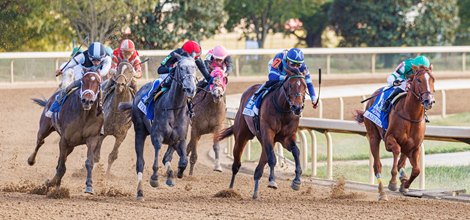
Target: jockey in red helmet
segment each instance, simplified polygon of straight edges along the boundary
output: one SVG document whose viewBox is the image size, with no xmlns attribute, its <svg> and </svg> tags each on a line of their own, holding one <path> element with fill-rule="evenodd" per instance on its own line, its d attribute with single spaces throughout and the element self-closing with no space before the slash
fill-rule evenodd
<svg viewBox="0 0 470 220">
<path fill-rule="evenodd" d="M 177 56 L 175 54 L 182 56 L 189 56 L 193 57 L 198 68 L 204 77 L 207 82 L 211 82 L 211 77 L 204 63 L 200 57 L 202 51 L 200 46 L 196 41 L 189 40 L 183 44 L 182 48 L 179 48 L 173 51 L 166 57 L 162 61 L 160 66 L 157 71 L 160 76 L 154 82 L 153 86 L 147 95 L 147 98 L 144 103 L 145 105 L 149 105 L 151 98 L 149 97 L 154 97 L 158 91 L 157 87 L 158 88 L 161 82 L 163 82 L 167 76 L 173 72 L 178 60 Z"/>
</svg>

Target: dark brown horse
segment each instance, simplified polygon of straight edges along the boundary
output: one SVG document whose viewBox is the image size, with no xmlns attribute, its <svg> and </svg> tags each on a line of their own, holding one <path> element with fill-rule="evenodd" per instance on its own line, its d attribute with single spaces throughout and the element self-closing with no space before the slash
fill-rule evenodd
<svg viewBox="0 0 470 220">
<path fill-rule="evenodd" d="M 87 171 L 86 188 L 85 192 L 93 194 L 92 181 L 92 171 L 94 163 L 94 152 L 99 140 L 100 129 L 103 123 L 103 114 L 99 107 L 99 98 L 101 78 L 99 74 L 94 72 L 86 72 L 81 80 L 81 88 L 73 91 L 63 104 L 60 112 L 56 113 L 50 118 L 45 117 L 45 113 L 54 100 L 55 94 L 48 100 L 33 99 L 36 103 L 45 108 L 41 115 L 39 130 L 37 134 L 37 144 L 35 150 L 28 159 L 28 164 L 32 166 L 35 162 L 36 155 L 39 149 L 44 143 L 45 138 L 54 131 L 57 131 L 60 135 L 59 147 L 60 153 L 54 178 L 46 183 L 47 187 L 55 186 L 59 188 L 63 177 L 66 171 L 65 163 L 68 155 L 73 151 L 75 146 L 87 144 L 87 158 L 85 165 Z"/>
<path fill-rule="evenodd" d="M 98 162 L 100 158 L 100 153 L 102 142 L 106 136 L 111 135 L 115 137 L 115 141 L 113 149 L 108 157 L 108 164 L 107 173 L 110 173 L 111 167 L 113 163 L 118 157 L 118 150 L 121 144 L 124 140 L 128 131 L 132 124 L 131 119 L 131 115 L 129 111 L 119 111 L 118 108 L 120 102 L 131 102 L 133 99 L 133 95 L 134 91 L 131 87 L 131 83 L 133 75 L 133 66 L 127 62 L 121 62 L 118 67 L 115 75 L 113 75 L 111 79 L 114 84 L 114 88 L 110 90 L 109 94 L 104 94 L 106 98 L 105 98 L 103 103 L 104 123 L 104 133 L 101 137 L 95 152 L 95 162 Z M 112 83 L 108 80 L 103 83 Z"/>
<path fill-rule="evenodd" d="M 210 74 L 214 79 L 212 84 L 208 86 L 210 90 L 200 89 L 193 99 L 195 116 L 192 118 L 191 129 L 191 138 L 189 144 L 188 142 L 187 151 L 188 155 L 191 154 L 190 159 L 190 168 L 189 175 L 193 174 L 194 166 L 197 160 L 197 145 L 202 135 L 212 133 L 216 134 L 218 132 L 222 129 L 226 113 L 226 106 L 224 98 L 225 90 L 227 83 L 227 79 L 222 69 L 218 67 Z M 215 155 L 214 171 L 222 171 L 219 160 L 219 154 L 220 148 L 219 143 L 214 137 L 213 142 L 213 148 Z"/>
<path fill-rule="evenodd" d="M 391 172 L 392 176 L 388 188 L 393 191 L 397 191 L 397 175 L 399 171 L 401 184 L 400 191 L 404 193 L 408 192 L 410 185 L 420 172 L 420 146 L 423 141 L 426 127 L 424 118 L 425 116 L 425 111 L 431 109 L 435 102 L 433 97 L 435 80 L 432 74 L 432 65 L 429 69 L 423 66 L 412 66 L 413 73 L 408 80 L 409 84 L 409 88 L 405 97 L 399 100 L 393 107 L 389 115 L 389 126 L 387 131 L 382 137 L 383 129 L 374 124 L 372 121 L 364 117 L 364 111 L 357 110 L 356 121 L 365 124 L 369 141 L 371 151 L 374 158 L 374 171 L 378 181 L 379 187 L 379 200 L 387 200 L 387 196 L 383 190 L 383 184 L 381 179 L 382 165 L 380 161 L 379 146 L 381 140 L 385 141 L 385 146 L 386 150 L 393 153 L 393 166 Z M 412 171 L 409 180 L 405 173 L 404 168 L 406 161 L 407 157 L 412 165 Z M 375 102 L 375 97 L 367 103 L 367 109 Z M 377 90 L 374 95 L 378 94 L 382 90 Z M 399 160 L 397 159 L 401 153 Z"/>
<path fill-rule="evenodd" d="M 253 122 L 253 117 L 247 116 L 242 114 L 244 107 L 254 92 L 258 89 L 259 85 L 255 85 L 251 87 L 242 95 L 240 105 L 234 123 L 234 125 L 220 132 L 216 138 L 219 141 L 233 134 L 235 139 L 235 145 L 233 150 L 234 160 L 232 166 L 232 177 L 229 188 L 233 189 L 235 177 L 238 172 L 241 165 L 241 157 L 246 144 L 251 139 L 256 136 L 261 143 L 262 147 L 262 153 L 254 174 L 254 186 L 253 199 L 258 199 L 259 181 L 263 173 L 264 168 L 267 162 L 270 168 L 269 182 L 268 187 L 273 188 L 278 188 L 275 179 L 274 170 L 276 163 L 276 159 L 273 148 L 275 142 L 279 142 L 288 150 L 292 152 L 296 165 L 294 178 L 291 185 L 292 189 L 299 190 L 301 183 L 300 177 L 302 173 L 299 156 L 300 152 L 296 142 L 296 133 L 299 123 L 300 115 L 304 107 L 305 94 L 306 90 L 306 83 L 304 75 L 296 75 L 288 72 L 287 78 L 275 85 L 274 91 L 265 96 L 264 100 L 261 105 L 259 117 L 260 123 L 260 133 L 256 132 L 255 126 Z"/>
</svg>

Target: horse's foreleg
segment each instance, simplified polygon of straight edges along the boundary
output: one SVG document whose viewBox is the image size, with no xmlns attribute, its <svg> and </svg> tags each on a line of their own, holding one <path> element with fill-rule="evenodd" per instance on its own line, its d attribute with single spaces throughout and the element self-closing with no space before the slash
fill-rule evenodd
<svg viewBox="0 0 470 220">
<path fill-rule="evenodd" d="M 114 162 L 118 157 L 118 153 L 120 145 L 121 145 L 125 138 L 125 135 L 116 135 L 115 143 L 112 152 L 109 154 L 108 159 L 108 165 L 107 172 L 109 175 L 111 171 L 111 167 Z"/>
<path fill-rule="evenodd" d="M 390 135 L 386 138 L 386 142 L 387 148 L 388 149 L 393 152 L 393 163 L 391 171 L 391 179 L 388 186 L 389 190 L 394 191 L 396 191 L 398 189 L 397 185 L 398 163 L 398 155 L 399 157 L 401 147 L 400 146 L 396 141 L 396 139 Z"/>
<path fill-rule="evenodd" d="M 167 177 L 166 184 L 169 186 L 173 186 L 175 185 L 173 180 L 174 176 L 174 173 L 171 167 L 171 163 L 173 154 L 175 150 L 173 145 L 169 145 L 163 157 L 162 163 L 163 163 L 166 170 Z"/>
<path fill-rule="evenodd" d="M 47 181 L 46 185 L 47 187 L 56 186 L 58 189 L 60 186 L 62 177 L 63 177 L 66 171 L 66 168 L 65 163 L 67 159 L 67 156 L 73 151 L 74 147 L 70 147 L 61 139 L 60 144 L 59 142 L 60 147 L 60 151 L 59 155 L 58 164 L 56 168 L 56 173 L 52 180 L 51 181 Z"/>
<path fill-rule="evenodd" d="M 399 178 L 403 185 L 403 181 L 408 180 L 408 178 L 405 171 L 406 160 L 407 158 L 406 154 L 401 153 L 403 154 L 400 155 L 400 159 L 399 159 L 397 168 L 399 172 Z"/>
<path fill-rule="evenodd" d="M 101 147 L 105 137 L 107 137 L 103 135 L 102 137 L 101 134 L 97 145 L 94 152 L 94 162 L 97 163 L 100 161 Z"/>
<path fill-rule="evenodd" d="M 162 138 L 155 136 L 157 135 L 152 135 L 154 136 L 151 136 L 151 140 L 154 147 L 154 160 L 152 166 L 153 173 L 152 174 L 150 181 L 150 185 L 153 187 L 157 187 L 159 186 L 158 179 L 158 161 L 159 151 L 161 148 L 162 142 Z"/>
<path fill-rule="evenodd" d="M 300 176 L 301 178 L 302 171 L 300 163 L 300 151 L 298 147 L 295 142 L 296 141 L 291 142 L 290 145 L 289 152 L 290 150 L 294 158 L 295 164 L 295 177 L 292 182 L 291 187 L 294 190 L 298 190 L 300 189 L 301 181 Z"/>
<path fill-rule="evenodd" d="M 135 145 L 136 159 L 136 163 L 137 181 L 138 179 L 137 186 L 137 200 L 143 200 L 144 197 L 143 193 L 142 184 L 142 179 L 145 161 L 143 156 L 144 146 L 145 140 L 147 136 L 143 131 L 137 131 L 137 129 L 135 129 Z M 157 182 L 158 184 L 158 181 L 154 181 Z"/>
<path fill-rule="evenodd" d="M 412 171 L 410 177 L 408 181 L 404 181 L 403 187 L 404 187 L 403 191 L 401 192 L 406 193 L 407 193 L 409 188 L 411 184 L 414 180 L 420 173 L 420 168 L 419 164 L 420 160 L 420 149 L 419 147 L 413 152 L 412 153 L 410 158 L 409 156 L 410 163 L 412 167 Z"/>
<path fill-rule="evenodd" d="M 222 168 L 220 164 L 220 158 L 219 160 L 220 154 L 220 146 L 218 141 L 214 139 L 213 148 L 215 156 L 214 168 L 213 170 L 215 171 L 222 172 Z"/>
<path fill-rule="evenodd" d="M 43 116 L 44 119 L 41 120 L 40 125 L 42 125 L 39 130 L 37 134 L 37 141 L 35 149 L 28 159 L 28 164 L 31 166 L 35 164 L 35 161 L 37 153 L 40 148 L 44 143 L 45 142 L 44 139 L 54 131 L 54 128 L 51 126 L 50 121 L 51 120 L 47 119 Z M 49 120 L 49 122 L 44 121 L 46 120 Z"/>
<path fill-rule="evenodd" d="M 188 153 L 187 151 L 188 156 L 190 153 L 190 168 L 189 175 L 193 175 L 193 172 L 194 166 L 197 160 L 198 155 L 197 154 L 197 144 L 200 139 L 200 136 L 197 135 L 192 132 L 190 141 L 189 142 L 187 148 Z"/>
<path fill-rule="evenodd" d="M 176 150 L 180 158 L 178 164 L 178 170 L 177 177 L 182 179 L 184 171 L 186 169 L 188 161 L 187 162 L 186 144 L 185 140 L 181 140 L 176 146 Z M 197 153 L 195 148 L 193 152 L 194 153 L 195 153 L 197 158 Z"/>
<path fill-rule="evenodd" d="M 263 151 L 259 160 L 259 162 L 255 170 L 254 177 L 254 190 L 252 198 L 254 199 L 258 199 L 259 187 L 259 181 L 263 174 L 264 168 L 267 162 L 267 159 L 265 147 L 263 145 Z"/>
<path fill-rule="evenodd" d="M 94 165 L 94 153 L 98 143 L 100 141 L 100 137 L 99 136 L 90 140 L 90 138 L 87 142 L 87 160 L 85 161 L 85 165 L 87 172 L 86 182 L 86 186 L 85 193 L 93 194 L 93 190 L 92 183 L 93 185 L 92 177 L 92 173 Z"/>
</svg>

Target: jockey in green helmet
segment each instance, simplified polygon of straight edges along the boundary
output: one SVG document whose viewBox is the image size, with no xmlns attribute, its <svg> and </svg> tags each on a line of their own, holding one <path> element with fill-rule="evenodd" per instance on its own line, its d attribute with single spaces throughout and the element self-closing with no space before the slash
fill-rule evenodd
<svg viewBox="0 0 470 220">
<path fill-rule="evenodd" d="M 399 64 L 393 73 L 390 74 L 387 78 L 387 82 L 390 87 L 395 86 L 394 90 L 392 93 L 385 101 L 382 108 L 382 111 L 387 111 L 392 100 L 400 93 L 406 91 L 406 80 L 413 74 L 412 66 L 418 66 L 422 65 L 428 68 L 430 67 L 430 60 L 425 56 L 421 55 L 414 58 L 407 59 Z M 404 82 L 405 80 L 405 83 L 401 83 Z"/>
</svg>

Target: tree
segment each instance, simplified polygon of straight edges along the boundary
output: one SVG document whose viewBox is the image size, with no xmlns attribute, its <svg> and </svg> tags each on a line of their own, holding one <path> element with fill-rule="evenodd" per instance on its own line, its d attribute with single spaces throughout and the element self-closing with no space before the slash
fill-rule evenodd
<svg viewBox="0 0 470 220">
<path fill-rule="evenodd" d="M 0 2 L 0 51 L 21 51 L 44 50 L 52 50 L 63 49 L 65 42 L 70 42 L 71 30 L 62 28 L 64 25 L 64 21 L 60 19 L 60 15 L 54 10 L 52 5 L 46 0 L 8 0 Z"/>
<path fill-rule="evenodd" d="M 455 30 L 459 22 L 455 5 L 457 0 L 441 0 L 429 1 L 401 0 L 371 1 L 349 0 L 335 0 L 332 4 L 329 13 L 330 21 L 333 25 L 337 33 L 344 38 L 341 46 L 411 46 L 440 45 L 452 43 L 455 37 Z"/>
<path fill-rule="evenodd" d="M 454 44 L 457 45 L 470 45 L 470 0 L 458 0 L 460 24 L 457 30 L 456 39 Z"/>
<path fill-rule="evenodd" d="M 296 29 L 286 29 L 286 33 L 295 35 L 299 41 L 299 44 L 303 44 L 309 47 L 322 47 L 321 36 L 324 31 L 328 25 L 328 11 L 331 4 L 330 0 L 303 0 L 295 4 L 290 4 L 288 11 L 292 12 L 288 16 L 287 14 L 287 18 L 297 18 L 301 23 L 302 21 L 302 26 Z"/>
<path fill-rule="evenodd" d="M 220 28 L 220 25 L 223 21 L 223 5 L 222 1 L 204 0 L 166 0 L 153 3 L 148 3 L 148 7 L 136 19 L 131 26 L 133 33 L 133 37 L 136 43 L 141 47 L 147 49 L 172 49 L 177 44 L 187 39 L 190 39 L 198 41 L 211 36 Z M 155 4 L 154 7 L 149 6 Z"/>
<path fill-rule="evenodd" d="M 255 1 L 251 0 L 227 0 L 225 4 L 225 10 L 228 14 L 229 18 L 225 26 L 227 29 L 232 30 L 236 27 L 241 29 L 245 37 L 250 39 L 252 34 L 256 35 L 254 38 L 258 43 L 259 48 L 263 48 L 267 33 L 271 30 L 274 32 L 281 31 L 282 24 L 280 26 L 281 19 L 286 11 L 284 7 L 292 3 L 286 0 L 259 0 Z"/>
</svg>

